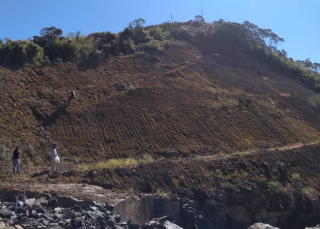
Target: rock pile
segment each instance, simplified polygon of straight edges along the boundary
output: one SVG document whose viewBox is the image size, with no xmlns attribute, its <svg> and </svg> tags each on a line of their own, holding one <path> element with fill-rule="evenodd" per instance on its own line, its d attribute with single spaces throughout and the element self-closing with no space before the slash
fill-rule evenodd
<svg viewBox="0 0 320 229">
<path fill-rule="evenodd" d="M 131 221 L 127 223 L 125 222 L 121 222 L 121 217 L 113 212 L 113 207 L 105 204 L 101 204 L 93 201 L 89 207 L 75 205 L 69 208 L 63 208 L 57 207 L 57 200 L 53 198 L 48 200 L 48 203 L 45 202 L 40 204 L 39 200 L 29 199 L 23 202 L 19 200 L 17 208 L 15 203 L 5 202 L 0 202 L 0 228 L 32 229 L 36 228 L 40 229 L 45 228 L 105 228 L 119 229 L 124 228 L 132 229 L 139 228 L 139 225 L 137 225 Z"/>
<path fill-rule="evenodd" d="M 50 228 L 54 229 L 63 228 L 74 229 L 72 228 L 95 229 L 101 228 L 116 229 L 153 229 L 180 229 L 182 228 L 170 222 L 168 217 L 164 217 L 152 220 L 141 227 L 132 220 L 125 222 L 121 222 L 121 217 L 114 212 L 113 206 L 107 204 L 103 204 L 93 201 L 88 205 L 81 206 L 75 205 L 66 208 L 58 207 L 58 199 L 53 195 L 47 194 L 38 199 L 32 198 L 23 201 L 11 202 L 0 202 L 0 229 L 39 229 Z"/>
</svg>

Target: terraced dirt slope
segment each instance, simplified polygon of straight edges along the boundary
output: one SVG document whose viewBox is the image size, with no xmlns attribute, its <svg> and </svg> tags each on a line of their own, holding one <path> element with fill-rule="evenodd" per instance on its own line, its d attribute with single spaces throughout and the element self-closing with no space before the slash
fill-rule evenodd
<svg viewBox="0 0 320 229">
<path fill-rule="evenodd" d="M 284 73 L 278 72 L 264 64 L 258 62 L 235 48 L 231 51 L 221 46 L 211 52 L 200 51 L 197 47 L 184 43 L 173 43 L 163 54 L 125 57 L 115 57 L 107 60 L 89 64 L 63 63 L 42 67 L 26 67 L 22 69 L 11 69 L 0 67 L 0 88 L 1 92 L 0 103 L 0 143 L 11 151 L 16 144 L 21 144 L 23 152 L 29 156 L 23 158 L 26 163 L 40 163 L 45 161 L 52 141 L 58 142 L 60 156 L 76 162 L 100 161 L 108 158 L 137 157 L 145 153 L 156 156 L 167 150 L 176 149 L 183 155 L 199 155 L 229 154 L 261 147 L 277 147 L 297 142 L 308 143 L 317 141 L 319 137 L 320 119 L 317 110 L 309 105 L 309 99 L 314 93 L 288 77 Z M 76 90 L 77 96 L 68 108 L 66 93 L 67 88 Z M 279 96 L 283 92 L 291 96 Z"/>
<path fill-rule="evenodd" d="M 165 159 L 131 168 L 121 168 L 98 171 L 94 174 L 85 174 L 82 181 L 117 190 L 134 190 L 140 192 L 164 193 L 168 194 L 172 193 L 182 197 L 187 197 L 194 199 L 202 200 L 210 197 L 210 191 L 224 190 L 228 192 L 238 192 L 240 189 L 244 196 L 239 199 L 244 199 L 258 194 L 266 195 L 268 201 L 276 201 L 281 198 L 284 202 L 290 202 L 290 199 L 279 196 L 277 197 L 271 196 L 275 193 L 280 192 L 285 196 L 289 193 L 298 193 L 307 188 L 313 191 L 307 194 L 311 197 L 319 195 L 319 177 L 320 166 L 319 145 L 311 145 L 296 149 L 287 150 L 264 151 L 242 154 L 236 154 L 217 156 L 207 156 L 195 158 L 177 159 Z M 232 195 L 227 198 L 230 205 L 237 205 L 237 197 Z M 279 186 L 274 187 L 270 187 L 270 182 L 278 182 Z M 293 180 L 294 174 L 300 174 L 300 180 Z M 266 206 L 266 199 L 261 202 L 261 207 Z"/>
<path fill-rule="evenodd" d="M 300 197 L 306 201 L 310 198 L 317 200 L 319 195 L 320 154 L 319 156 L 320 145 L 316 144 L 289 150 L 263 150 L 255 152 L 196 157 L 163 159 L 131 167 L 97 170 L 82 172 L 76 171 L 72 165 L 65 167 L 58 166 L 59 173 L 57 177 L 50 177 L 43 167 L 42 172 L 35 172 L 36 169 L 31 167 L 31 171 L 25 168 L 22 175 L 9 174 L 3 175 L 11 168 L 10 163 L 1 162 L 0 171 L 0 190 L 21 190 L 26 179 L 30 191 L 48 190 L 69 196 L 80 195 L 79 199 L 95 200 L 96 195 L 85 195 L 71 185 L 73 183 L 81 183 L 85 187 L 84 183 L 96 185 L 117 192 L 122 195 L 137 193 L 155 193 L 173 198 L 176 196 L 199 200 L 204 200 L 214 198 L 214 194 L 224 189 L 226 205 L 250 206 L 258 203 L 253 209 L 267 209 L 279 211 L 288 210 Z M 313 207 L 303 205 L 294 207 L 307 208 L 300 211 L 312 211 Z M 55 186 L 50 187 L 49 183 L 61 184 L 61 187 Z M 100 193 L 107 193 L 107 190 Z M 257 203 L 257 196 L 260 196 Z M 276 185 L 270 187 L 272 183 Z"/>
</svg>

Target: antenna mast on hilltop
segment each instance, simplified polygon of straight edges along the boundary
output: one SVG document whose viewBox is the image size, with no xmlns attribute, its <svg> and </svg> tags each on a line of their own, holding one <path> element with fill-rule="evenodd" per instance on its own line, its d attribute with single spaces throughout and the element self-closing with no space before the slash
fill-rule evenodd
<svg viewBox="0 0 320 229">
<path fill-rule="evenodd" d="M 203 14 L 202 7 L 201 5 L 201 16 L 203 19 Z"/>
<path fill-rule="evenodd" d="M 171 20 L 173 24 L 173 15 L 171 11 Z"/>
</svg>

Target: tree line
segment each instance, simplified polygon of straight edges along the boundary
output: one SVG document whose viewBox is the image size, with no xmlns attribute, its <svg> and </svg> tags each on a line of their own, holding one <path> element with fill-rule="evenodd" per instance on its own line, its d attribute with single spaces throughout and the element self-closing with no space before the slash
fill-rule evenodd
<svg viewBox="0 0 320 229">
<path fill-rule="evenodd" d="M 13 41 L 7 38 L 0 40 L 0 64 L 5 65 L 15 65 L 19 66 L 32 65 L 42 65 L 49 64 L 53 62 L 82 61 L 105 59 L 111 56 L 126 55 L 142 55 L 146 53 L 153 54 L 158 53 L 169 47 L 171 43 L 177 40 L 191 43 L 195 45 L 199 45 L 203 42 L 210 45 L 219 42 L 236 46 L 253 55 L 259 60 L 271 65 L 276 68 L 283 71 L 287 75 L 302 82 L 303 84 L 316 91 L 320 91 L 320 63 L 313 63 L 310 59 L 294 61 L 292 58 L 287 57 L 287 52 L 276 47 L 285 40 L 269 29 L 263 29 L 248 21 L 241 23 L 227 22 L 221 19 L 210 23 L 206 22 L 202 16 L 198 15 L 194 19 L 186 22 L 167 22 L 157 25 L 145 26 L 145 20 L 141 18 L 136 19 L 128 24 L 123 31 L 117 33 L 113 33 L 109 31 L 93 33 L 86 36 L 79 31 L 63 36 L 63 31 L 53 26 L 41 29 L 39 35 L 35 36 L 31 39 Z"/>
</svg>

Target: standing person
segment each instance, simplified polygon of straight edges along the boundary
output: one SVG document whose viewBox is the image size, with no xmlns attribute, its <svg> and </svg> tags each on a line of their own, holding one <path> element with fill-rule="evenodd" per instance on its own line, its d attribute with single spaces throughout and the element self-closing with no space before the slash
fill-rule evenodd
<svg viewBox="0 0 320 229">
<path fill-rule="evenodd" d="M 72 90 L 67 89 L 68 101 L 68 107 L 71 103 L 71 101 L 75 96 L 75 92 Z"/>
<path fill-rule="evenodd" d="M 50 152 L 51 160 L 51 171 L 50 173 L 56 172 L 56 164 L 55 160 L 57 156 L 58 156 L 56 146 L 57 148 L 57 143 L 54 143 L 51 148 Z"/>
<path fill-rule="evenodd" d="M 16 149 L 14 150 L 12 159 L 13 163 L 13 173 L 15 174 L 17 170 L 17 174 L 20 174 L 20 159 L 19 161 L 20 155 L 20 146 L 16 146 Z"/>
</svg>

